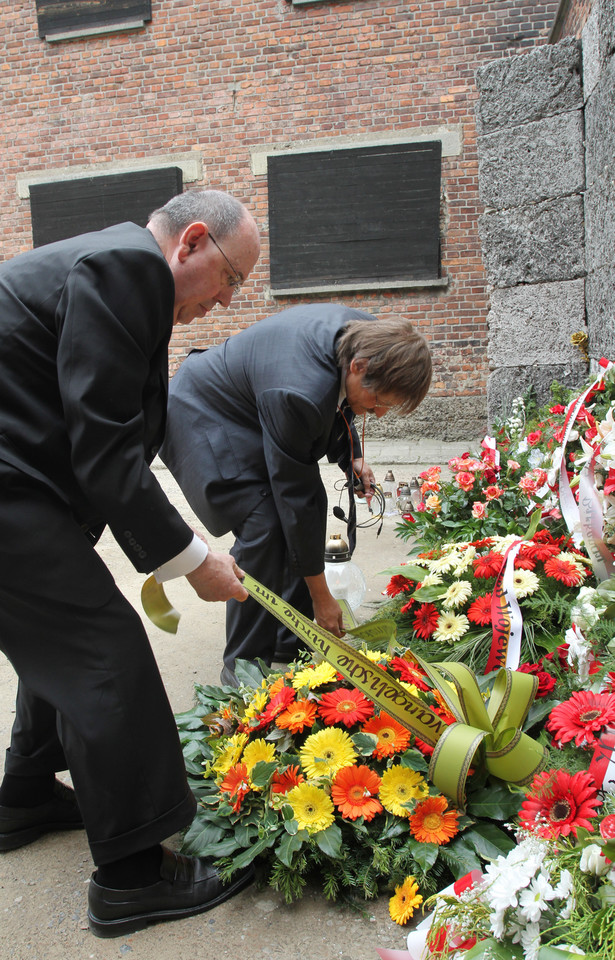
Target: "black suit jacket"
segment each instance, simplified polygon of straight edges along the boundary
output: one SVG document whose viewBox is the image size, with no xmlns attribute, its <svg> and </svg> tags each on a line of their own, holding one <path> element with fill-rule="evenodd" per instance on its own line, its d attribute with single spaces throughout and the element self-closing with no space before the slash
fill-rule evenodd
<svg viewBox="0 0 615 960">
<path fill-rule="evenodd" d="M 128 223 L 35 249 L 0 266 L 0 458 L 57 495 L 85 529 L 109 524 L 116 539 L 138 570 L 147 573 L 180 552 L 190 541 L 193 533 L 169 502 L 148 466 L 162 440 L 166 415 L 168 344 L 172 329 L 174 290 L 173 276 L 150 230 Z M 33 572 L 43 545 L 31 544 Z"/>
<path fill-rule="evenodd" d="M 317 462 L 324 457 L 346 469 L 349 459 L 349 441 L 336 419 L 342 372 L 336 364 L 336 342 L 342 329 L 354 318 L 374 318 L 345 306 L 325 303 L 296 306 L 255 324 L 208 351 L 191 353 L 171 380 L 166 438 L 160 454 L 177 480 L 194 511 L 210 532 L 217 537 L 238 526 L 264 496 L 273 495 L 295 573 L 303 577 L 322 573 L 326 526 L 326 497 Z M 360 444 L 353 427 L 353 458 L 361 456 Z"/>
</svg>

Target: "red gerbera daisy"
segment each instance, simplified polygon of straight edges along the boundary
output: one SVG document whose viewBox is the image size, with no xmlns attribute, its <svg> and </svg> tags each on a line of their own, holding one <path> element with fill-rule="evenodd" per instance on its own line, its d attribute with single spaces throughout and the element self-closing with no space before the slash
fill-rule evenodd
<svg viewBox="0 0 615 960">
<path fill-rule="evenodd" d="M 536 564 L 533 548 L 528 544 L 523 544 L 520 549 L 514 561 L 515 568 L 521 569 L 532 570 L 535 568 Z"/>
<path fill-rule="evenodd" d="M 600 694 L 589 691 L 577 691 L 566 701 L 554 707 L 546 724 L 547 729 L 553 734 L 556 743 L 562 744 L 574 741 L 578 747 L 593 746 L 596 742 L 596 733 L 600 733 L 605 727 L 615 726 L 615 695 L 607 693 Z"/>
<path fill-rule="evenodd" d="M 385 589 L 384 593 L 390 597 L 394 597 L 402 592 L 407 592 L 414 589 L 414 585 L 413 581 L 401 575 L 394 575 Z"/>
<path fill-rule="evenodd" d="M 474 547 L 478 550 L 486 548 L 492 546 L 493 542 L 492 538 L 485 538 L 473 541 L 469 545 Z"/>
<path fill-rule="evenodd" d="M 576 833 L 579 828 L 594 830 L 589 818 L 594 817 L 600 804 L 594 779 L 589 773 L 582 771 L 572 775 L 563 770 L 553 770 L 538 774 L 534 779 L 530 791 L 522 805 L 519 816 L 522 826 L 546 839 L 551 839 Z"/>
<path fill-rule="evenodd" d="M 536 560 L 544 562 L 558 555 L 560 549 L 554 542 L 534 542 L 533 549 L 531 544 L 528 544 L 527 549 Z"/>
<path fill-rule="evenodd" d="M 220 791 L 229 794 L 229 802 L 233 797 L 235 801 L 231 804 L 232 808 L 235 812 L 239 812 L 244 795 L 250 791 L 250 782 L 247 767 L 245 763 L 238 763 L 230 768 L 220 786 Z"/>
<path fill-rule="evenodd" d="M 491 614 L 491 608 L 492 594 L 489 593 L 477 598 L 470 606 L 467 611 L 467 616 L 470 621 L 476 624 L 483 626 L 489 625 L 492 621 Z"/>
<path fill-rule="evenodd" d="M 413 628 L 416 634 L 421 638 L 427 640 L 435 632 L 439 616 L 439 612 L 433 604 L 429 603 L 422 603 L 418 609 L 413 620 Z"/>
<path fill-rule="evenodd" d="M 413 745 L 426 757 L 431 757 L 434 750 L 433 746 L 423 741 L 415 736 Z"/>
<path fill-rule="evenodd" d="M 410 740 L 410 732 L 386 713 L 382 712 L 380 716 L 371 718 L 362 726 L 362 731 L 376 735 L 378 740 L 372 755 L 380 759 L 391 756 L 406 749 Z"/>
<path fill-rule="evenodd" d="M 318 712 L 328 726 L 338 723 L 343 723 L 347 728 L 369 719 L 374 714 L 374 705 L 358 689 L 350 689 L 340 688 L 331 692 L 323 694 L 318 705 Z"/>
<path fill-rule="evenodd" d="M 331 787 L 331 798 L 340 811 L 344 818 L 355 820 L 362 816 L 366 822 L 372 820 L 376 814 L 382 811 L 382 806 L 379 800 L 375 798 L 380 786 L 380 777 L 366 765 L 345 767 L 338 771 Z"/>
<path fill-rule="evenodd" d="M 431 686 L 426 682 L 424 672 L 415 664 L 409 661 L 406 654 L 404 657 L 396 657 L 391 660 L 389 664 L 390 669 L 399 673 L 402 681 L 413 684 L 420 690 L 425 691 L 429 690 Z"/>
<path fill-rule="evenodd" d="M 503 561 L 503 555 L 494 551 L 493 550 L 481 557 L 473 559 L 474 573 L 475 578 L 488 578 L 495 577 L 500 571 Z"/>
<path fill-rule="evenodd" d="M 275 772 L 272 778 L 271 785 L 271 793 L 286 794 L 291 789 L 304 781 L 304 776 L 299 771 L 299 765 L 290 765 L 283 773 Z"/>
<path fill-rule="evenodd" d="M 577 586 L 582 583 L 584 578 L 583 573 L 573 562 L 566 560 L 562 560 L 557 557 L 552 557 L 545 562 L 544 566 L 545 574 L 549 577 L 556 579 L 561 582 L 570 587 Z"/>
<path fill-rule="evenodd" d="M 254 733 L 260 730 L 266 726 L 280 714 L 286 710 L 289 705 L 295 699 L 296 691 L 291 687 L 283 686 L 271 699 L 263 712 L 259 714 L 247 724 L 242 725 L 239 729 L 247 732 Z"/>
<path fill-rule="evenodd" d="M 400 608 L 400 614 L 410 613 L 412 607 L 414 606 L 415 602 L 414 598 L 412 598 Z"/>
</svg>

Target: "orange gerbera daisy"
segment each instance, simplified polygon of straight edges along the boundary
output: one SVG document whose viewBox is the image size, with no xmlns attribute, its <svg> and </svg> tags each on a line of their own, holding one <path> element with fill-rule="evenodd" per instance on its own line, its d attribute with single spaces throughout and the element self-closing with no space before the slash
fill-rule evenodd
<svg viewBox="0 0 615 960">
<path fill-rule="evenodd" d="M 289 704 L 285 710 L 277 716 L 275 721 L 277 726 L 283 729 L 289 729 L 293 734 L 302 732 L 306 727 L 310 727 L 314 724 L 317 713 L 317 708 L 314 702 L 306 699 L 302 699 Z"/>
<path fill-rule="evenodd" d="M 279 676 L 269 687 L 269 694 L 270 698 L 275 697 L 281 690 L 285 683 L 285 679 L 283 676 Z"/>
<path fill-rule="evenodd" d="M 342 723 L 348 728 L 357 723 L 368 720 L 374 714 L 374 705 L 358 689 L 350 689 L 340 688 L 331 692 L 322 695 L 318 708 L 319 713 L 327 725 L 332 725 L 336 723 Z"/>
<path fill-rule="evenodd" d="M 285 794 L 291 789 L 304 781 L 304 776 L 299 771 L 299 765 L 291 765 L 282 773 L 274 772 L 271 783 L 271 793 Z"/>
<path fill-rule="evenodd" d="M 247 766 L 245 763 L 238 763 L 231 767 L 220 785 L 220 792 L 229 794 L 229 803 L 233 797 L 235 802 L 231 803 L 232 808 L 235 812 L 239 811 L 243 799 L 250 789 L 250 784 Z"/>
<path fill-rule="evenodd" d="M 380 759 L 392 756 L 397 752 L 405 750 L 409 744 L 411 735 L 409 731 L 385 712 L 381 712 L 380 716 L 371 718 L 362 727 L 363 732 L 377 735 L 378 741 L 372 755 Z"/>
<path fill-rule="evenodd" d="M 344 818 L 355 820 L 362 816 L 365 821 L 369 821 L 383 809 L 381 803 L 373 796 L 378 792 L 380 785 L 380 777 L 368 767 L 364 765 L 345 767 L 338 771 L 331 787 L 331 797 Z"/>
<path fill-rule="evenodd" d="M 430 842 L 440 845 L 446 843 L 458 833 L 458 812 L 454 810 L 446 810 L 449 801 L 443 796 L 432 796 L 418 803 L 409 819 L 410 830 L 415 838 L 420 842 Z"/>
</svg>

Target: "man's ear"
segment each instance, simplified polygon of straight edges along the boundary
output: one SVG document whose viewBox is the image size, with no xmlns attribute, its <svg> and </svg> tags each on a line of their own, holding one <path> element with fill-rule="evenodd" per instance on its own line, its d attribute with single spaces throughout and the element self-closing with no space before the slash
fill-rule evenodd
<svg viewBox="0 0 615 960">
<path fill-rule="evenodd" d="M 205 242 L 209 234 L 207 225 L 204 222 L 198 221 L 190 224 L 184 229 L 180 236 L 178 244 L 178 260 L 183 261 L 202 244 Z"/>
<path fill-rule="evenodd" d="M 352 373 L 362 375 L 366 372 L 369 362 L 367 358 L 359 358 L 353 357 L 349 365 L 349 369 Z"/>
</svg>

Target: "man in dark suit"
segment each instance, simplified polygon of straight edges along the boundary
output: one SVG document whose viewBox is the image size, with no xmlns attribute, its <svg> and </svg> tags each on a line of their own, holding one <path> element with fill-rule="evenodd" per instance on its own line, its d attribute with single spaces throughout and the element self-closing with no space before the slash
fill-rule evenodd
<svg viewBox="0 0 615 960">
<path fill-rule="evenodd" d="M 376 320 L 372 315 L 340 305 L 323 303 L 294 307 L 257 323 L 214 348 L 189 354 L 171 382 L 166 438 L 161 454 L 199 519 L 215 537 L 232 530 L 236 539 L 231 552 L 240 566 L 333 634 L 342 635 L 342 610 L 329 591 L 324 574 L 326 497 L 317 462 L 325 456 L 361 483 L 367 497 L 373 491 L 374 475 L 364 461 L 352 418 L 372 411 L 378 418 L 394 407 L 407 414 L 422 401 L 431 380 L 431 359 L 424 339 L 406 318 Z M 279 636 L 278 622 L 251 598 L 242 604 L 227 603 L 227 632 L 221 681 L 235 684 L 235 659 L 273 661 Z"/>
<path fill-rule="evenodd" d="M 189 191 L 154 212 L 146 229 L 127 223 L 36 249 L 0 266 L 0 646 L 19 674 L 16 717 L 0 790 L 0 852 L 18 847 L 51 830 L 85 826 L 97 870 L 89 884 L 89 918 L 95 934 L 121 936 L 160 918 L 187 916 L 220 902 L 246 882 L 245 876 L 226 888 L 206 861 L 179 856 L 161 847 L 161 841 L 191 822 L 196 803 L 189 789 L 175 723 L 142 621 L 121 594 L 93 546 L 106 523 L 138 572 L 154 572 L 160 581 L 185 574 L 202 600 L 245 599 L 233 557 L 212 553 L 170 504 L 149 467 L 163 438 L 166 414 L 168 345 L 174 323 L 189 323 L 220 304 L 228 307 L 235 287 L 249 275 L 259 254 L 258 229 L 244 205 L 219 191 Z M 55 771 L 70 769 L 75 793 L 55 779 Z"/>
</svg>

